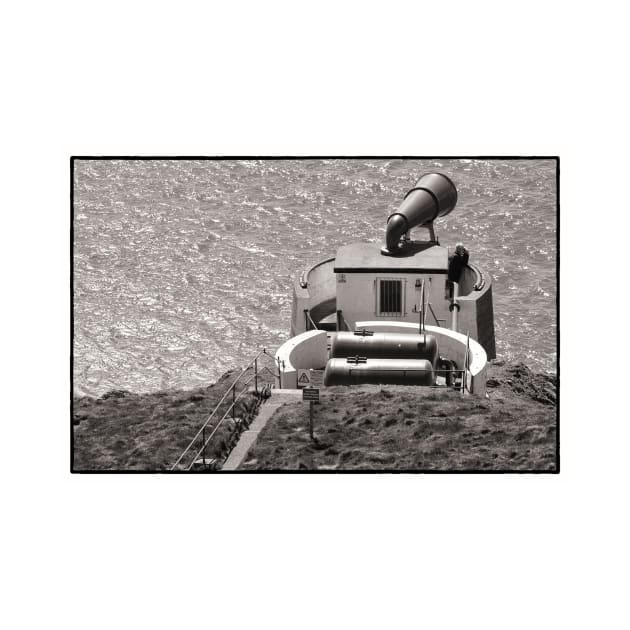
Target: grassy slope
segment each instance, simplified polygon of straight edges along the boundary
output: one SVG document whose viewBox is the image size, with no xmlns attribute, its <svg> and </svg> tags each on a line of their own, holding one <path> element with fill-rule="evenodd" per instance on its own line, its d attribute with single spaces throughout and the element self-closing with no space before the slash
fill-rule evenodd
<svg viewBox="0 0 630 630">
<path fill-rule="evenodd" d="M 522 364 L 505 366 L 499 363 L 490 367 L 489 398 L 462 397 L 459 393 L 435 390 L 431 393 L 411 387 L 388 387 L 330 388 L 322 391 L 322 403 L 315 406 L 315 443 L 310 440 L 307 427 L 308 406 L 300 402 L 284 405 L 270 421 L 242 466 L 242 470 L 274 469 L 313 470 L 380 470 L 554 470 L 556 446 L 556 387 L 554 377 L 533 374 Z"/>
<path fill-rule="evenodd" d="M 81 397 L 74 400 L 74 471 L 114 470 L 168 470 L 203 424 L 240 371 L 233 370 L 224 374 L 218 382 L 211 386 L 188 391 L 167 391 L 148 394 L 134 394 L 122 391 L 109 392 L 100 398 Z M 224 455 L 226 435 L 220 435 L 205 452 L 209 458 Z M 250 395 L 237 402 L 237 416 L 242 416 L 255 402 Z M 221 417 L 231 402 L 231 395 L 222 406 Z"/>
<path fill-rule="evenodd" d="M 307 404 L 295 403 L 281 408 L 270 422 L 242 468 L 246 470 L 271 469 L 446 469 L 450 470 L 477 469 L 497 470 L 506 469 L 553 470 L 555 456 L 555 381 L 550 377 L 533 374 L 523 365 L 494 365 L 490 367 L 489 399 L 463 398 L 457 393 L 431 393 L 411 387 L 363 388 L 330 388 L 322 391 L 323 404 L 315 407 L 316 445 L 309 440 L 307 429 Z M 110 392 L 99 399 L 79 398 L 74 400 L 74 470 L 168 470 L 211 412 L 239 371 L 230 371 L 212 386 L 191 391 L 170 391 L 151 394 L 131 394 L 127 392 Z M 225 455 L 227 436 L 222 435 L 206 453 L 210 457 Z M 247 399 L 236 415 L 242 415 L 246 404 L 251 410 L 252 400 Z"/>
</svg>

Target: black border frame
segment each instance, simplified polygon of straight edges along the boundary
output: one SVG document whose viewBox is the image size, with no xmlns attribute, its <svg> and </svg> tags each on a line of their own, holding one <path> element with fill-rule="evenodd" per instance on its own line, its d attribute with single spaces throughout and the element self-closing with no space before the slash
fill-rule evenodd
<svg viewBox="0 0 630 630">
<path fill-rule="evenodd" d="M 179 155 L 76 155 L 70 157 L 70 419 L 70 474 L 197 474 L 208 475 L 243 474 L 247 475 L 268 474 L 321 474 L 325 475 L 352 474 L 507 474 L 534 474 L 555 475 L 560 473 L 560 393 L 561 389 L 560 368 L 560 162 L 560 156 L 533 155 L 463 155 L 457 156 L 439 155 L 419 156 L 359 155 L 250 156 L 237 155 L 207 156 Z M 555 470 L 550 471 L 534 470 L 435 470 L 411 469 L 407 470 L 391 469 L 369 470 L 296 470 L 228 471 L 182 471 L 156 470 L 74 470 L 74 431 L 72 422 L 74 406 L 73 390 L 74 376 L 74 165 L 76 160 L 139 160 L 143 161 L 160 160 L 187 160 L 210 161 L 239 160 L 306 160 L 308 159 L 364 159 L 450 160 L 465 159 L 494 160 L 554 160 L 556 164 L 556 376 L 557 380 L 556 419 L 556 451 Z"/>
</svg>

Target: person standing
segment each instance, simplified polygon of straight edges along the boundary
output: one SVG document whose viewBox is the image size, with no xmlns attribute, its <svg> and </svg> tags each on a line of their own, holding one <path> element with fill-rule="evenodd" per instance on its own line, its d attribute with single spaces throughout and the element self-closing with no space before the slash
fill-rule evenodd
<svg viewBox="0 0 630 630">
<path fill-rule="evenodd" d="M 458 314 L 460 307 L 458 302 L 459 292 L 459 283 L 464 267 L 468 265 L 469 256 L 468 252 L 462 243 L 457 243 L 453 257 L 449 261 L 448 273 L 449 297 L 451 303 L 448 310 L 452 313 L 452 320 L 451 327 L 453 331 L 458 331 Z"/>
<path fill-rule="evenodd" d="M 462 243 L 456 243 L 455 252 L 449 263 L 448 276 L 449 281 L 455 283 L 459 282 L 463 268 L 468 265 L 469 256 L 468 252 Z"/>
</svg>

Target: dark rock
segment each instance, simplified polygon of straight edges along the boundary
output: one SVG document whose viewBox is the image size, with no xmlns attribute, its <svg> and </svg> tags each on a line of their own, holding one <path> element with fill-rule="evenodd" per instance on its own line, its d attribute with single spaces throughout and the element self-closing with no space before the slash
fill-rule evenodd
<svg viewBox="0 0 630 630">
<path fill-rule="evenodd" d="M 114 399 L 123 398 L 131 393 L 125 390 L 112 390 L 103 394 L 100 398 L 100 400 Z"/>
<path fill-rule="evenodd" d="M 377 452 L 372 452 L 367 454 L 367 459 L 379 463 L 386 463 L 391 460 L 393 456 L 389 453 Z"/>
</svg>

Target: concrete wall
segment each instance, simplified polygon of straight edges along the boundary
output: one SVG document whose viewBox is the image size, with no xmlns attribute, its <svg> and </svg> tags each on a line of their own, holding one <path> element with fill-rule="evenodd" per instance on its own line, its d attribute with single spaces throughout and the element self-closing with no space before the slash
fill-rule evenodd
<svg viewBox="0 0 630 630">
<path fill-rule="evenodd" d="M 290 339 L 277 350 L 275 357 L 277 363 L 280 359 L 280 367 L 282 374 L 282 383 L 276 376 L 276 386 L 285 389 L 297 389 L 297 369 L 324 369 L 328 358 L 327 341 L 327 331 L 311 330 Z"/>
<path fill-rule="evenodd" d="M 309 310 L 316 320 L 336 311 L 336 280 L 334 272 L 334 258 L 317 264 L 306 275 L 307 286 L 305 288 L 300 285 L 300 278 L 294 279 L 291 330 L 291 335 L 294 336 L 306 330 L 306 324 L 304 310 Z"/>
<path fill-rule="evenodd" d="M 444 298 L 445 292 L 445 283 L 447 278 L 445 274 L 364 273 L 337 274 L 337 308 L 342 310 L 344 318 L 351 328 L 360 320 L 370 317 L 376 321 L 391 322 L 395 318 L 378 315 L 377 294 L 376 282 L 381 279 L 398 279 L 403 280 L 404 294 L 403 306 L 404 312 L 402 317 L 396 318 L 397 321 L 403 321 L 417 324 L 419 320 L 422 298 L 422 292 L 420 287 L 416 287 L 416 280 L 425 281 L 425 302 L 430 301 L 434 312 L 438 319 L 442 319 L 444 325 L 451 321 L 447 303 Z M 435 323 L 433 315 L 429 312 L 425 321 Z"/>
<path fill-rule="evenodd" d="M 492 288 L 491 278 L 487 277 L 484 286 L 480 291 L 474 291 L 470 294 L 459 298 L 460 310 L 458 317 L 458 331 L 464 334 L 468 333 L 482 345 L 486 351 L 488 358 L 492 359 L 496 358 Z"/>
<path fill-rule="evenodd" d="M 466 350 L 467 337 L 460 333 L 455 332 L 449 329 L 426 325 L 427 334 L 432 334 L 437 338 L 438 348 L 440 355 L 454 361 L 459 369 L 464 369 Z M 470 393 L 484 397 L 486 390 L 487 355 L 483 347 L 472 338 L 469 340 L 470 360 Z M 388 332 L 417 333 L 418 329 L 416 325 L 403 322 L 395 322 L 385 323 L 381 321 L 360 321 L 356 323 L 357 329 L 362 328 L 376 332 Z"/>
<path fill-rule="evenodd" d="M 314 266 L 306 276 L 307 288 L 301 287 L 298 277 L 294 280 L 291 335 L 295 336 L 307 330 L 304 309 L 308 310 L 316 322 L 339 309 L 350 328 L 354 328 L 357 321 L 368 319 L 385 323 L 392 322 L 394 318 L 377 315 L 376 289 L 375 280 L 382 278 L 399 278 L 405 281 L 404 316 L 395 320 L 416 324 L 420 321 L 418 312 L 421 302 L 421 290 L 415 286 L 417 279 L 425 279 L 425 296 L 443 327 L 450 327 L 452 320 L 449 303 L 445 298 L 446 274 L 387 274 L 356 273 L 334 274 L 334 258 Z M 478 275 L 468 266 L 463 273 L 460 291 L 463 295 L 459 297 L 458 332 L 469 335 L 483 345 L 489 359 L 496 357 L 491 277 L 486 276 L 482 291 L 473 291 L 473 285 L 478 279 Z M 436 325 L 433 314 L 429 311 L 426 317 L 426 325 Z"/>
<path fill-rule="evenodd" d="M 477 339 L 486 351 L 489 359 L 496 359 L 494 320 L 492 290 L 491 284 L 488 284 L 480 293 L 477 302 Z"/>
<path fill-rule="evenodd" d="M 477 275 L 472 268 L 467 266 L 462 269 L 462 271 L 459 282 L 459 293 L 462 295 L 468 295 L 474 290 L 474 286 L 477 280 Z"/>
</svg>

